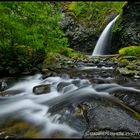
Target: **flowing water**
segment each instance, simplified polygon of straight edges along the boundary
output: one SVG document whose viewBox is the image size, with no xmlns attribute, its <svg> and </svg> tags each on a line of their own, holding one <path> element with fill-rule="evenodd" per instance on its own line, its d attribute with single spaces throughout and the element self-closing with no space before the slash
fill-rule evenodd
<svg viewBox="0 0 140 140">
<path fill-rule="evenodd" d="M 87 99 L 93 99 L 97 96 L 103 97 L 105 99 L 109 100 L 115 97 L 109 93 L 118 92 L 123 92 L 125 91 L 130 94 L 134 93 L 136 94 L 140 94 L 140 90 L 132 87 L 128 87 L 122 86 L 116 83 L 95 84 L 90 82 L 88 79 L 70 78 L 69 75 L 53 76 L 45 78 L 40 74 L 35 74 L 37 75 L 25 77 L 21 79 L 16 83 L 12 86 L 5 90 L 4 92 L 11 93 L 16 92 L 16 95 L 0 97 L 0 115 L 1 123 L 9 118 L 19 118 L 24 120 L 33 124 L 39 128 L 40 137 L 45 138 L 49 138 L 55 132 L 59 131 L 63 133 L 65 138 L 77 137 L 81 137 L 82 134 L 75 129 L 71 127 L 65 123 L 61 123 L 59 119 L 62 116 L 59 114 L 59 110 L 61 110 L 67 106 L 72 104 L 79 103 Z M 33 93 L 33 88 L 39 85 L 50 85 L 50 92 L 38 95 Z M 98 71 L 103 70 L 113 69 L 113 67 L 81 67 L 79 71 L 90 70 L 92 71 L 94 69 Z M 70 110 L 65 110 L 64 116 L 68 114 Z"/>
<path fill-rule="evenodd" d="M 110 22 L 109 23 L 106 27 L 101 34 L 99 38 L 92 54 L 92 56 L 96 56 L 101 55 L 109 54 L 109 50 L 108 49 L 110 46 L 109 45 L 111 37 L 111 32 L 112 28 L 115 23 L 115 22 L 119 16 L 120 15 L 117 16 Z"/>
</svg>

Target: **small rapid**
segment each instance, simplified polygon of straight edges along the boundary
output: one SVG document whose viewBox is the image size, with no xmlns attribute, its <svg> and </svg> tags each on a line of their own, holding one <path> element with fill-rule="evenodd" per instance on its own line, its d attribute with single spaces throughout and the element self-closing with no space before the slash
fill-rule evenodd
<svg viewBox="0 0 140 140">
<path fill-rule="evenodd" d="M 105 84 L 92 84 L 89 80 L 77 78 L 73 79 L 69 77 L 69 75 L 58 76 L 54 76 L 45 78 L 40 74 L 36 74 L 36 75 L 23 78 L 13 85 L 4 91 L 10 93 L 16 92 L 16 95 L 10 96 L 0 97 L 0 119 L 3 120 L 7 118 L 21 118 L 24 120 L 34 124 L 35 126 L 40 128 L 40 134 L 42 138 L 47 138 L 51 137 L 51 134 L 58 131 L 62 132 L 66 138 L 73 137 L 81 137 L 82 134 L 75 129 L 71 127 L 65 123 L 61 123 L 59 119 L 62 115 L 58 113 L 64 108 L 70 105 L 77 104 L 82 102 L 88 99 L 102 98 L 110 101 L 116 98 L 109 93 L 125 91 L 129 93 L 134 93 L 139 94 L 140 90 L 134 88 L 126 87 L 120 85 L 115 83 Z M 50 85 L 50 91 L 47 93 L 44 92 L 43 94 L 37 95 L 33 92 L 33 88 L 39 85 Z M 67 115 L 68 110 L 66 110 Z"/>
</svg>

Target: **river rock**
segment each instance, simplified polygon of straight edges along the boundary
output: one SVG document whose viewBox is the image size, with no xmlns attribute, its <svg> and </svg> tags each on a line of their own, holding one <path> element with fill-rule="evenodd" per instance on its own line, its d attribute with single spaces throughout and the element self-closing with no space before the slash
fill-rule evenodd
<svg viewBox="0 0 140 140">
<path fill-rule="evenodd" d="M 1 80 L 0 83 L 0 91 L 2 91 L 6 89 L 7 88 L 7 84 L 5 80 Z"/>
<path fill-rule="evenodd" d="M 45 84 L 47 85 L 38 85 L 33 88 L 33 93 L 37 95 L 49 93 L 51 90 L 50 84 Z"/>
<path fill-rule="evenodd" d="M 8 119 L 6 122 L 5 121 L 1 127 L 2 131 L 0 131 L 0 138 L 4 139 L 8 139 L 6 138 L 11 139 L 9 138 L 13 139 L 12 138 L 14 139 L 23 138 L 37 138 L 42 137 L 39 134 L 38 128 L 37 128 L 30 123 L 26 122 L 22 120 L 14 119 Z"/>
<path fill-rule="evenodd" d="M 130 91 L 128 95 L 128 93 L 124 91 L 123 93 L 119 93 L 119 92 L 114 94 L 114 96 L 121 100 L 122 100 L 123 103 L 128 106 L 135 110 L 135 111 L 140 112 L 140 97 L 138 93 L 136 94 L 137 93 L 132 93 L 131 95 Z"/>
<path fill-rule="evenodd" d="M 68 82 L 60 82 L 57 86 L 57 90 L 58 92 L 62 92 L 64 87 L 68 86 L 68 85 L 72 83 Z"/>
<path fill-rule="evenodd" d="M 25 91 L 21 90 L 9 90 L 7 91 L 0 91 L 0 96 L 13 96 L 17 94 L 21 94 L 20 93 Z"/>
<path fill-rule="evenodd" d="M 58 113 L 62 115 L 59 119 L 61 123 L 65 123 L 76 130 L 81 133 L 84 138 L 97 138 L 101 137 L 102 138 L 106 137 L 106 133 L 104 132 L 108 131 L 108 137 L 113 138 L 114 139 L 114 135 L 110 133 L 120 132 L 125 133 L 139 133 L 140 131 L 140 119 L 138 114 L 138 116 L 132 111 L 127 108 L 130 108 L 123 105 L 122 106 L 123 103 L 116 102 L 106 99 L 108 98 L 103 98 L 95 95 L 92 99 L 90 98 L 85 98 L 84 97 L 83 102 L 77 102 L 73 104 L 67 105 L 69 106 L 64 105 L 53 113 Z M 94 135 L 93 136 L 94 132 L 103 132 L 103 135 L 99 135 L 98 137 Z M 123 137 L 130 137 L 129 135 L 127 136 L 123 135 Z M 120 135 L 116 136 L 115 137 L 120 137 L 118 136 Z M 140 136 L 136 136 L 139 137 L 140 137 Z"/>
<path fill-rule="evenodd" d="M 85 137 L 88 138 L 97 138 L 95 137 L 102 138 L 111 138 L 118 137 L 129 138 L 132 136 L 130 135 L 125 135 L 125 133 L 135 134 L 140 132 L 140 121 L 136 120 L 130 116 L 127 112 L 121 109 L 114 107 L 114 108 L 112 107 L 99 105 L 89 110 L 87 116 L 88 114 L 89 122 L 89 126 L 88 130 L 85 134 Z M 121 135 L 117 135 L 117 132 L 121 132 L 123 134 Z M 135 135 L 134 137 L 140 137 L 139 135 Z M 100 133 L 100 135 L 94 135 L 98 133 Z M 102 134 L 102 136 L 100 132 L 104 132 Z M 112 134 L 116 134 L 116 136 L 114 135 Z M 109 131 L 108 132 L 108 133 L 105 132 Z"/>
<path fill-rule="evenodd" d="M 124 68 L 120 68 L 118 67 L 117 69 L 122 75 L 133 76 L 139 72 L 135 70 L 130 70 L 126 67 Z"/>
<path fill-rule="evenodd" d="M 6 92 L 2 91 L 0 91 L 0 96 L 9 96 Z"/>
</svg>

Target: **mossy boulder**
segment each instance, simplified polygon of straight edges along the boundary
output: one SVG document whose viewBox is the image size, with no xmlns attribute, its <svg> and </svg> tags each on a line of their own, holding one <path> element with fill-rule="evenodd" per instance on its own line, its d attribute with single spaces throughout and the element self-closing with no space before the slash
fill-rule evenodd
<svg viewBox="0 0 140 140">
<path fill-rule="evenodd" d="M 16 119 L 9 119 L 11 120 L 7 120 L 0 128 L 0 132 L 1 130 L 2 135 L 0 135 L 0 138 L 7 138 L 5 137 L 10 138 L 39 138 L 39 133 L 37 132 L 39 132 L 37 128 L 34 126 L 22 120 Z"/>
<path fill-rule="evenodd" d="M 133 76 L 138 74 L 139 72 L 135 70 L 131 70 L 126 67 L 124 68 L 119 68 L 118 66 L 118 70 L 122 75 L 129 76 Z"/>
<path fill-rule="evenodd" d="M 44 69 L 49 68 L 47 69 L 61 68 L 60 60 L 61 58 L 55 54 L 53 53 L 49 53 L 44 60 L 43 65 L 42 69 L 43 68 Z"/>
<path fill-rule="evenodd" d="M 130 46 L 123 48 L 119 50 L 119 54 L 121 55 L 134 56 L 140 56 L 140 46 Z"/>
</svg>

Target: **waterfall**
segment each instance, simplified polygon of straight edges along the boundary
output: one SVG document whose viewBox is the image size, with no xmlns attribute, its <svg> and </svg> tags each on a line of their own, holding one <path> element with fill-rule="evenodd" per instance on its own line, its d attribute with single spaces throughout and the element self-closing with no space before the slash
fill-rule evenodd
<svg viewBox="0 0 140 140">
<path fill-rule="evenodd" d="M 104 55 L 108 53 L 107 47 L 108 48 L 109 48 L 109 44 L 111 37 L 111 30 L 115 22 L 119 16 L 120 15 L 116 16 L 111 22 L 110 21 L 104 30 L 103 31 L 98 40 L 94 50 L 92 54 L 92 56 Z"/>
</svg>

